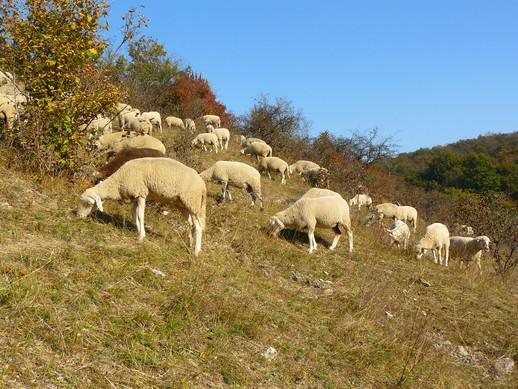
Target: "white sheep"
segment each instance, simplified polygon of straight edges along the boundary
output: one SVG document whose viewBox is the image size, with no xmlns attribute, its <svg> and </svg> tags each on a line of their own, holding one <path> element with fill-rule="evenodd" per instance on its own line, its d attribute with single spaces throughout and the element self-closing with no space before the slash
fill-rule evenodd
<svg viewBox="0 0 518 389">
<path fill-rule="evenodd" d="M 372 206 L 372 199 L 369 195 L 363 194 L 357 194 L 357 195 L 350 199 L 349 204 L 352 208 L 352 206 L 357 206 L 358 211 L 360 210 L 362 206 L 365 206 L 369 208 Z"/>
<path fill-rule="evenodd" d="M 311 198 L 326 197 L 333 196 L 339 198 L 343 200 L 343 197 L 338 193 L 328 189 L 322 188 L 311 188 L 300 197 L 302 198 Z"/>
<path fill-rule="evenodd" d="M 486 236 L 469 237 L 453 236 L 450 239 L 450 258 L 458 258 L 461 265 L 465 260 L 467 268 L 472 260 L 477 264 L 480 274 L 482 274 L 481 265 L 481 259 L 483 251 L 489 252 L 490 239 Z"/>
<path fill-rule="evenodd" d="M 150 121 L 152 125 L 156 125 L 160 129 L 160 133 L 162 133 L 162 125 L 161 116 L 159 112 L 153 111 L 149 111 L 151 112 L 145 112 L 141 113 L 141 116 L 146 119 Z"/>
<path fill-rule="evenodd" d="M 10 100 L 3 96 L 0 96 L 0 120 L 5 121 L 7 128 L 12 128 L 13 123 L 17 117 L 17 112 L 15 104 Z"/>
<path fill-rule="evenodd" d="M 258 142 L 254 142 L 239 151 L 243 155 L 251 155 L 256 157 L 257 161 L 259 161 L 260 157 L 271 157 L 272 155 L 272 148 L 268 145 L 265 143 Z"/>
<path fill-rule="evenodd" d="M 272 216 L 269 221 L 269 233 L 274 236 L 278 236 L 281 230 L 287 227 L 291 227 L 301 231 L 307 229 L 308 233 L 309 247 L 309 254 L 317 249 L 317 244 L 314 235 L 315 228 L 318 226 L 333 229 L 335 236 L 329 249 L 333 250 L 336 246 L 342 233 L 347 233 L 349 240 L 349 252 L 353 251 L 353 236 L 351 226 L 349 211 L 349 207 L 346 201 L 340 198 L 332 196 L 314 198 L 308 197 L 299 199 L 292 205 L 288 208 Z"/>
<path fill-rule="evenodd" d="M 221 127 L 221 120 L 219 116 L 215 115 L 203 115 L 200 119 L 202 120 L 205 126 L 205 127 L 210 124 L 217 128 Z"/>
<path fill-rule="evenodd" d="M 415 208 L 408 206 L 400 206 L 395 204 L 389 203 L 383 203 L 375 206 L 375 211 L 377 215 L 380 224 L 382 224 L 383 219 L 386 217 L 392 218 L 395 217 L 400 220 L 407 221 L 412 223 L 414 232 L 416 231 L 417 221 L 417 211 Z"/>
<path fill-rule="evenodd" d="M 99 137 L 99 138 L 95 143 L 96 147 L 100 150 L 110 149 L 114 144 L 122 141 L 128 134 L 122 131 L 118 132 L 115 132 L 110 134 L 106 134 Z"/>
<path fill-rule="evenodd" d="M 148 135 L 140 135 L 132 137 L 126 137 L 122 139 L 118 142 L 113 143 L 111 146 L 111 150 L 116 153 L 118 153 L 124 150 L 133 149 L 140 149 L 144 148 L 156 150 L 161 152 L 165 154 L 166 149 L 163 143 L 158 139 Z"/>
<path fill-rule="evenodd" d="M 128 131 L 133 132 L 140 135 L 152 135 L 153 130 L 153 126 L 151 122 L 147 119 L 141 116 L 137 116 L 135 117 L 130 117 L 128 121 L 127 120 L 125 124 L 124 131 Z"/>
<path fill-rule="evenodd" d="M 243 135 L 235 135 L 235 139 L 241 146 L 245 145 L 246 141 L 246 137 Z"/>
<path fill-rule="evenodd" d="M 414 233 L 416 232 L 417 224 L 417 211 L 414 207 L 408 206 L 398 206 L 398 213 L 397 215 L 398 219 L 402 220 L 406 222 L 410 222 L 412 224 Z"/>
<path fill-rule="evenodd" d="M 290 172 L 292 174 L 298 173 L 300 176 L 304 170 L 311 169 L 316 169 L 321 167 L 317 164 L 311 161 L 304 160 L 300 160 L 296 162 L 289 166 Z"/>
<path fill-rule="evenodd" d="M 434 223 L 427 226 L 424 237 L 416 244 L 417 259 L 419 259 L 429 250 L 431 250 L 434 258 L 434 263 L 437 263 L 437 253 L 440 265 L 443 265 L 443 257 L 442 253 L 444 252 L 445 262 L 445 266 L 448 266 L 450 241 L 448 228 L 444 224 L 438 223 Z"/>
<path fill-rule="evenodd" d="M 225 201 L 225 197 L 228 193 L 229 202 L 233 200 L 228 188 L 230 186 L 243 189 L 252 196 L 252 206 L 254 206 L 257 199 L 260 205 L 260 209 L 263 210 L 264 206 L 261 191 L 261 177 L 259 172 L 254 168 L 244 163 L 233 161 L 218 161 L 209 168 L 200 173 L 200 176 L 206 181 L 213 181 L 223 184 L 222 190 L 223 194 L 223 201 Z"/>
<path fill-rule="evenodd" d="M 386 229 L 390 240 L 391 245 L 395 244 L 399 248 L 402 243 L 403 247 L 406 251 L 408 243 L 410 236 L 410 230 L 408 226 L 405 222 L 395 218 L 391 229 Z"/>
<path fill-rule="evenodd" d="M 266 157 L 261 159 L 258 163 L 258 171 L 261 172 L 266 171 L 270 180 L 272 181 L 271 172 L 279 172 L 281 175 L 281 184 L 286 184 L 286 176 L 289 177 L 289 170 L 288 165 L 285 161 L 280 158 L 276 157 Z"/>
<path fill-rule="evenodd" d="M 165 122 L 168 128 L 170 129 L 174 127 L 177 128 L 185 129 L 185 125 L 183 120 L 180 118 L 172 116 L 169 116 L 165 118 Z"/>
<path fill-rule="evenodd" d="M 184 119 L 185 128 L 191 132 L 192 133 L 194 133 L 196 130 L 196 126 L 194 120 L 190 118 L 185 118 L 187 119 Z"/>
<path fill-rule="evenodd" d="M 207 151 L 207 145 L 211 145 L 211 149 L 210 151 L 212 152 L 214 148 L 216 154 L 218 153 L 218 149 L 219 141 L 216 135 L 212 133 L 200 133 L 192 140 L 191 145 L 193 147 L 198 146 L 196 145 L 201 145 L 204 151 Z"/>
<path fill-rule="evenodd" d="M 145 204 L 147 198 L 176 207 L 188 221 L 191 227 L 189 231 L 189 240 L 192 248 L 194 234 L 194 255 L 198 256 L 201 250 L 202 232 L 205 228 L 206 208 L 206 186 L 195 170 L 186 166 L 179 162 L 168 158 L 142 158 L 128 161 L 114 173 L 104 181 L 84 191 L 80 198 L 80 206 L 77 213 L 79 217 L 83 218 L 90 214 L 94 205 L 103 213 L 102 201 L 106 199 L 118 200 L 129 199 L 133 201 L 133 212 L 140 241 L 145 238 L 144 218 Z"/>
<path fill-rule="evenodd" d="M 223 151 L 223 149 L 227 150 L 228 149 L 228 145 L 230 138 L 230 131 L 226 128 L 214 128 L 213 126 L 209 125 L 207 127 L 209 133 L 214 133 L 218 138 L 220 145 L 220 147 Z"/>
<path fill-rule="evenodd" d="M 259 138 L 252 137 L 248 138 L 246 138 L 243 136 L 241 136 L 240 140 L 241 146 L 247 146 L 253 143 L 257 142 L 262 143 L 266 143 L 265 141 Z"/>
</svg>

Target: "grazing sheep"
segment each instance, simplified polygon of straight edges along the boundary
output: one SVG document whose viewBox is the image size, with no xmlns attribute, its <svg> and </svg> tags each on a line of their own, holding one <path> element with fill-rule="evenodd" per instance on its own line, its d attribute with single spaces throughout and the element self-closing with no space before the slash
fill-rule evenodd
<svg viewBox="0 0 518 389">
<path fill-rule="evenodd" d="M 227 150 L 228 149 L 228 145 L 230 138 L 230 132 L 228 129 L 224 128 L 218 128 L 214 129 L 210 124 L 207 128 L 209 133 L 214 133 L 218 138 L 220 144 L 220 148 L 223 150 L 223 149 Z"/>
<path fill-rule="evenodd" d="M 166 157 L 164 153 L 154 149 L 143 148 L 139 149 L 130 149 L 124 150 L 116 155 L 111 161 L 99 169 L 94 175 L 98 180 L 103 180 L 110 176 L 116 171 L 125 163 L 130 160 L 149 157 L 157 158 Z"/>
<path fill-rule="evenodd" d="M 292 174 L 298 173 L 300 176 L 304 170 L 320 168 L 321 167 L 317 164 L 313 162 L 304 160 L 300 160 L 289 166 L 290 172 Z"/>
<path fill-rule="evenodd" d="M 130 110 L 124 110 L 119 113 L 118 116 L 119 127 L 121 130 L 126 128 L 130 121 L 135 119 L 136 118 L 140 117 L 140 112 L 136 111 L 138 110 L 128 109 Z"/>
<path fill-rule="evenodd" d="M 193 147 L 198 146 L 196 145 L 201 145 L 204 151 L 208 151 L 207 150 L 206 144 L 211 146 L 211 150 L 210 151 L 212 152 L 214 148 L 216 154 L 218 153 L 218 149 L 219 141 L 216 135 L 211 133 L 200 133 L 192 140 L 191 145 Z"/>
<path fill-rule="evenodd" d="M 390 243 L 391 245 L 395 244 L 399 248 L 402 242 L 404 250 L 408 249 L 407 248 L 408 242 L 410 238 L 410 230 L 408 226 L 405 222 L 398 219 L 394 217 L 394 222 L 391 229 L 386 229 L 387 232 L 390 239 Z"/>
<path fill-rule="evenodd" d="M 285 184 L 287 175 L 289 178 L 289 173 L 288 164 L 283 160 L 277 157 L 265 157 L 260 160 L 258 164 L 258 172 L 266 171 L 270 180 L 272 181 L 271 172 L 279 172 L 281 175 L 281 184 Z"/>
<path fill-rule="evenodd" d="M 251 195 L 252 201 L 252 206 L 254 206 L 256 200 L 259 200 L 260 208 L 262 211 L 264 208 L 261 192 L 261 177 L 259 172 L 254 168 L 244 163 L 232 161 L 217 161 L 214 165 L 199 174 L 206 181 L 213 181 L 223 184 L 222 190 L 223 194 L 223 202 L 227 193 L 230 201 L 232 201 L 232 197 L 228 189 L 228 186 L 232 186 L 238 188 L 242 188 Z"/>
<path fill-rule="evenodd" d="M 153 126 L 151 122 L 147 119 L 141 116 L 137 116 L 129 118 L 125 125 L 124 131 L 128 131 L 136 133 L 138 135 L 152 135 Z"/>
<path fill-rule="evenodd" d="M 189 118 L 187 118 L 184 120 L 185 128 L 188 130 L 192 133 L 194 133 L 196 130 L 196 126 L 194 120 Z"/>
<path fill-rule="evenodd" d="M 326 197 L 333 196 L 339 198 L 343 200 L 343 197 L 338 193 L 328 189 L 320 188 L 311 188 L 300 198 L 311 198 Z"/>
<path fill-rule="evenodd" d="M 149 111 L 151 112 L 144 112 L 140 115 L 145 119 L 148 119 L 151 123 L 152 125 L 156 126 L 160 129 L 160 133 L 162 133 L 162 125 L 161 116 L 159 112 L 153 111 Z"/>
<path fill-rule="evenodd" d="M 460 225 L 457 224 L 454 229 L 454 233 L 463 236 L 472 236 L 474 235 L 474 231 L 473 227 L 464 224 Z"/>
<path fill-rule="evenodd" d="M 172 116 L 169 116 L 165 118 L 166 126 L 170 129 L 174 127 L 177 128 L 185 129 L 184 121 L 180 118 Z"/>
<path fill-rule="evenodd" d="M 417 259 L 419 259 L 425 254 L 427 250 L 431 250 L 434 258 L 434 263 L 437 263 L 437 252 L 440 265 L 442 265 L 443 261 L 442 251 L 444 252 L 445 258 L 445 266 L 448 266 L 450 241 L 448 228 L 444 224 L 438 223 L 434 223 L 427 226 L 424 237 L 416 244 Z"/>
<path fill-rule="evenodd" d="M 122 140 L 111 145 L 111 150 L 116 153 L 129 149 L 141 149 L 145 148 L 152 149 L 159 151 L 165 154 L 166 149 L 163 143 L 159 140 L 151 136 L 147 135 L 141 135 L 133 137 L 127 138 L 123 138 Z"/>
<path fill-rule="evenodd" d="M 215 115 L 205 115 L 200 118 L 203 123 L 204 123 L 205 127 L 210 124 L 217 128 L 221 127 L 221 120 L 219 116 Z"/>
<path fill-rule="evenodd" d="M 483 251 L 489 252 L 490 239 L 486 236 L 469 237 L 453 236 L 450 239 L 450 254 L 451 258 L 458 258 L 461 265 L 465 260 L 467 268 L 472 260 L 476 263 L 480 274 L 482 274 L 481 265 L 481 259 Z"/>
<path fill-rule="evenodd" d="M 410 222 L 412 224 L 414 233 L 416 232 L 417 224 L 417 211 L 414 207 L 408 206 L 398 206 L 398 216 L 397 214 L 398 219 L 402 220 L 406 222 Z"/>
<path fill-rule="evenodd" d="M 307 182 L 310 186 L 322 188 L 329 188 L 329 171 L 324 168 L 311 168 L 304 170 L 301 174 L 303 180 Z"/>
<path fill-rule="evenodd" d="M 400 220 L 407 222 L 408 221 L 412 223 L 414 232 L 416 231 L 417 221 L 417 211 L 415 208 L 408 206 L 400 206 L 395 204 L 389 203 L 383 203 L 375 206 L 375 211 L 377 215 L 380 225 L 385 217 L 389 217 L 390 218 L 395 217 Z"/>
<path fill-rule="evenodd" d="M 272 155 L 272 148 L 268 145 L 265 143 L 258 142 L 254 142 L 239 151 L 243 155 L 251 155 L 256 157 L 256 158 L 258 162 L 260 157 L 271 157 Z"/>
<path fill-rule="evenodd" d="M 243 135 L 241 138 L 241 146 L 248 146 L 253 143 L 257 142 L 262 143 L 266 143 L 265 141 L 259 138 L 249 137 L 251 138 L 245 138 Z"/>
<path fill-rule="evenodd" d="M 101 150 L 110 149 L 114 144 L 122 141 L 122 140 L 128 136 L 127 132 L 121 131 L 119 132 L 115 132 L 113 133 L 100 136 L 98 140 L 96 140 L 95 144 L 98 149 Z"/>
<path fill-rule="evenodd" d="M 177 161 L 167 158 L 141 158 L 127 162 L 114 173 L 104 181 L 84 191 L 80 198 L 80 204 L 77 214 L 80 218 L 88 217 L 95 204 L 102 213 L 103 209 L 102 201 L 106 199 L 118 200 L 129 199 L 133 201 L 133 211 L 140 240 L 145 238 L 144 215 L 146 199 L 154 200 L 158 202 L 176 207 L 188 221 L 191 227 L 189 231 L 189 240 L 192 248 L 194 234 L 194 255 L 198 256 L 201 250 L 201 244 L 202 232 L 205 228 L 206 206 L 206 186 L 195 170 L 188 167 Z"/>
<path fill-rule="evenodd" d="M 318 248 L 314 235 L 315 228 L 318 226 L 333 229 L 335 236 L 329 249 L 333 250 L 336 246 L 342 233 L 347 233 L 349 240 L 349 252 L 353 251 L 353 236 L 351 226 L 349 211 L 349 206 L 345 200 L 332 196 L 314 198 L 306 197 L 298 200 L 288 208 L 276 214 L 270 218 L 269 225 L 269 233 L 274 236 L 278 236 L 281 230 L 287 227 L 293 227 L 297 230 L 303 230 L 307 229 L 309 242 L 309 254 Z"/>
<path fill-rule="evenodd" d="M 350 199 L 349 204 L 352 208 L 352 206 L 357 206 L 358 211 L 360 210 L 362 206 L 365 206 L 369 208 L 372 206 L 372 198 L 369 196 L 365 194 L 357 194 L 357 195 Z"/>
</svg>

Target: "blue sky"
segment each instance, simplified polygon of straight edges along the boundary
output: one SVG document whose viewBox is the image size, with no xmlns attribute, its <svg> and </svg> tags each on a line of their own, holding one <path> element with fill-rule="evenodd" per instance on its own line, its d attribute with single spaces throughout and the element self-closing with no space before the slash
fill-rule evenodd
<svg viewBox="0 0 518 389">
<path fill-rule="evenodd" d="M 352 129 L 363 131 L 377 126 L 383 135 L 393 135 L 403 151 L 443 144 L 492 132 L 510 132 L 518 129 L 518 0 L 469 1 L 454 0 L 446 1 L 368 1 L 323 0 L 319 1 L 175 0 L 111 0 L 110 35 L 116 39 L 120 16 L 131 6 L 144 5 L 144 12 L 150 21 L 143 33 L 152 36 L 165 46 L 172 55 L 206 77 L 220 100 L 235 114 L 245 113 L 259 94 L 288 98 L 310 120 L 312 136 L 325 129 L 337 135 L 348 135 Z"/>
</svg>

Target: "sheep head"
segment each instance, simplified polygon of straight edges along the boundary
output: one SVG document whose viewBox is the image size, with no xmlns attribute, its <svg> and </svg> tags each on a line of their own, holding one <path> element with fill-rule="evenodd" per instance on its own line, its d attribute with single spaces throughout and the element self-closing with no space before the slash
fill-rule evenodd
<svg viewBox="0 0 518 389">
<path fill-rule="evenodd" d="M 268 232 L 272 236 L 276 237 L 279 235 L 280 231 L 284 229 L 285 227 L 284 223 L 282 223 L 278 217 L 274 216 L 272 216 L 269 221 Z"/>
<path fill-rule="evenodd" d="M 476 238 L 480 248 L 484 251 L 488 252 L 489 250 L 490 239 L 486 236 L 480 236 Z"/>
<path fill-rule="evenodd" d="M 80 199 L 80 203 L 79 207 L 77 211 L 77 216 L 80 218 L 84 218 L 90 214 L 92 210 L 94 205 L 102 212 L 103 212 L 102 200 L 93 188 L 89 188 L 81 195 Z"/>
</svg>

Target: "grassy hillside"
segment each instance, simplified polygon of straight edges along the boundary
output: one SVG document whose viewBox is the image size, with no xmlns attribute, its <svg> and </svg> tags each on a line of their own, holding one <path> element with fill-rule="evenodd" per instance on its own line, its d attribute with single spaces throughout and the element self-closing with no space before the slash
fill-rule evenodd
<svg viewBox="0 0 518 389">
<path fill-rule="evenodd" d="M 83 181 L 72 184 L 58 178 L 37 179 L 10 168 L 8 155 L 0 153 L 0 272 L 0 383 L 6 387 L 46 386 L 53 384 L 62 387 L 218 387 L 228 385 L 255 387 L 384 387 L 400 385 L 407 387 L 512 387 L 518 378 L 516 367 L 511 374 L 499 374 L 492 366 L 502 356 L 518 358 L 517 308 L 518 294 L 516 278 L 504 284 L 494 275 L 490 259 L 483 261 L 484 275 L 458 268 L 456 262 L 448 268 L 436 266 L 429 260 L 416 261 L 411 253 L 390 249 L 376 228 L 362 225 L 366 215 L 353 213 L 355 252 L 347 253 L 347 240 L 343 237 L 334 253 L 325 249 L 332 241 L 332 231 L 317 230 L 318 252 L 309 256 L 306 235 L 288 231 L 279 240 L 267 236 L 265 229 L 269 216 L 287 206 L 308 188 L 297 178 L 289 179 L 287 187 L 263 178 L 265 212 L 245 206 L 244 195 L 234 189 L 235 203 L 217 204 L 220 186 L 209 184 L 208 223 L 201 257 L 195 260 L 187 248 L 186 225 L 176 211 L 166 216 L 150 205 L 145 212 L 149 235 L 139 244 L 128 204 L 105 203 L 105 214 L 97 213 L 85 220 L 77 220 L 73 214 L 80 193 L 89 185 Z M 204 168 L 217 158 L 251 161 L 238 155 L 238 147 L 234 143 L 229 151 L 218 155 L 195 152 L 193 164 Z M 271 346 L 279 353 L 271 361 L 261 355 Z M 174 138 L 166 136 L 169 146 Z"/>
</svg>

